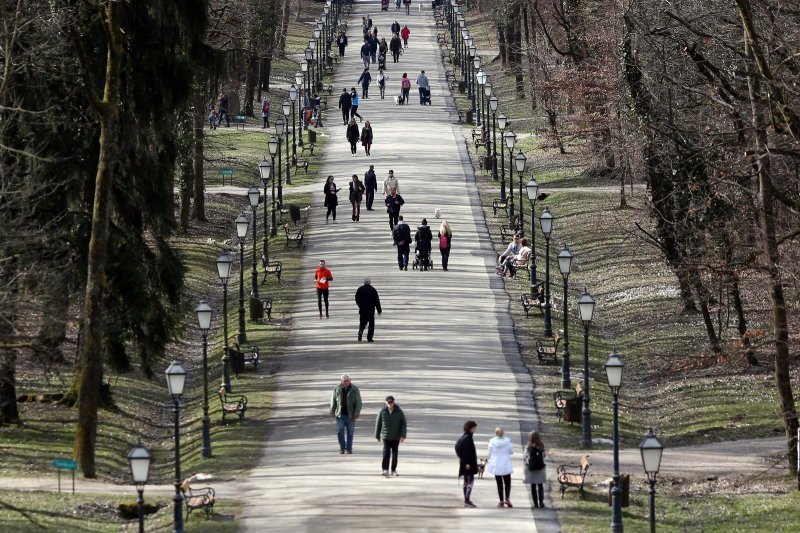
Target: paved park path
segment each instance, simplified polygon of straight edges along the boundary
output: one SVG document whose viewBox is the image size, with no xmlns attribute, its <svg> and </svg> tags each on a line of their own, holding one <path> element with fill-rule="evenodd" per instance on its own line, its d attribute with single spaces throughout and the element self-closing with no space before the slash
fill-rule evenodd
<svg viewBox="0 0 800 533">
<path fill-rule="evenodd" d="M 289 345 L 275 364 L 276 390 L 263 459 L 244 484 L 242 501 L 248 502 L 241 524 L 246 531 L 315 531 L 358 530 L 381 531 L 548 530 L 558 530 L 554 511 L 542 511 L 535 525 L 528 491 L 522 483 L 522 435 L 536 423 L 530 392 L 532 385 L 512 336 L 507 299 L 493 268 L 494 258 L 463 140 L 449 96 L 428 2 L 422 14 L 380 13 L 377 2 L 357 3 L 349 20 L 349 46 L 333 80 L 334 91 L 323 129 L 330 137 L 322 163 L 321 176 L 334 175 L 341 191 L 337 224 L 326 224 L 322 202 L 322 176 L 317 187 L 304 265 L 306 285 L 293 312 L 293 334 Z M 438 207 L 455 232 L 448 273 L 441 270 L 436 246 L 433 253 L 436 269 L 426 272 L 399 270 L 380 190 L 374 212 L 362 209 L 360 223 L 352 222 L 346 191 L 351 174 L 362 176 L 373 163 L 380 183 L 393 168 L 406 203 L 401 212 L 413 228 L 426 216 L 436 236 L 439 222 L 432 216 Z M 381 100 L 376 82 L 370 88 L 370 99 L 360 101 L 359 113 L 372 124 L 375 140 L 369 159 L 362 150 L 352 159 L 336 103 L 342 87 L 354 87 L 363 67 L 359 56 L 361 15 L 370 13 L 381 37 L 389 37 L 394 18 L 411 28 L 410 44 L 396 66 L 389 55 L 386 100 Z M 452 447 L 467 419 L 478 420 L 476 442 L 480 456 L 485 456 L 487 443 L 496 426 L 503 426 L 516 445 L 512 509 L 496 509 L 497 495 L 493 475 L 477 482 L 473 498 L 479 509 L 465 509 L 457 476 L 458 463 Z M 353 455 L 340 455 L 333 420 L 327 413 L 331 393 L 343 371 L 349 373 L 362 392 L 365 407 L 357 424 Z M 408 419 L 408 439 L 400 446 L 398 478 L 381 477 L 381 446 L 373 436 L 375 417 L 387 394 L 393 394 Z M 374 343 L 357 342 L 358 317 L 353 294 L 367 276 L 380 295 L 384 314 L 378 318 Z M 332 271 L 330 320 L 319 320 L 312 271 L 323 257 Z M 432 82 L 433 106 L 419 106 L 414 80 L 423 68 Z M 394 106 L 403 71 L 412 79 L 411 106 Z"/>
</svg>

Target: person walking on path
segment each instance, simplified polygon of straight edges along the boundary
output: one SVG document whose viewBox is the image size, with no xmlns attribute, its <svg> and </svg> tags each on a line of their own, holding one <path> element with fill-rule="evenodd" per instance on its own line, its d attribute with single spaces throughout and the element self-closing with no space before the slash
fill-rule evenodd
<svg viewBox="0 0 800 533">
<path fill-rule="evenodd" d="M 537 432 L 531 430 L 528 440 L 524 457 L 524 461 L 526 466 L 525 472 L 524 483 L 531 485 L 533 504 L 535 508 L 544 508 L 544 484 L 547 480 L 546 467 L 544 460 L 545 452 L 545 448 Z"/>
<path fill-rule="evenodd" d="M 366 207 L 368 211 L 373 211 L 372 207 L 374 200 L 374 195 L 377 190 L 377 178 L 374 169 L 374 165 L 370 165 L 368 170 L 365 174 L 364 179 L 364 183 L 366 198 Z"/>
<path fill-rule="evenodd" d="M 388 51 L 388 45 L 386 42 L 385 38 L 381 38 L 378 47 L 378 57 L 383 56 L 385 57 Z"/>
<path fill-rule="evenodd" d="M 323 191 L 325 196 L 324 205 L 327 209 L 326 218 L 326 225 L 328 222 L 328 218 L 332 215 L 335 224 L 336 218 L 336 208 L 338 204 L 338 200 L 337 193 L 340 189 L 336 187 L 333 176 L 329 175 L 324 186 Z"/>
<path fill-rule="evenodd" d="M 393 62 L 398 63 L 401 50 L 402 46 L 400 37 L 398 33 L 394 33 L 390 40 L 389 49 L 393 57 Z"/>
<path fill-rule="evenodd" d="M 270 127 L 269 121 L 271 106 L 270 100 L 264 99 L 262 103 L 262 116 L 263 122 L 262 129 Z"/>
<path fill-rule="evenodd" d="M 352 221 L 359 221 L 360 215 L 360 206 L 365 189 L 364 185 L 358 178 L 357 174 L 353 174 L 352 179 L 349 185 L 349 197 L 352 207 Z"/>
<path fill-rule="evenodd" d="M 340 454 L 352 454 L 355 424 L 360 415 L 362 407 L 362 400 L 358 387 L 352 383 L 349 375 L 343 374 L 340 379 L 340 384 L 337 385 L 332 394 L 330 402 L 330 415 L 336 418 L 337 436 L 340 449 Z"/>
<path fill-rule="evenodd" d="M 408 40 L 411 32 L 407 25 L 404 25 L 400 32 L 400 36 L 402 37 L 404 47 L 408 47 Z M 410 5 L 410 0 L 409 1 L 408 5 L 406 6 Z"/>
<path fill-rule="evenodd" d="M 398 215 L 398 222 L 394 227 L 392 235 L 393 237 L 394 243 L 397 247 L 398 255 L 398 265 L 401 270 L 407 270 L 410 251 L 411 233 L 410 227 L 403 219 L 403 215 Z"/>
<path fill-rule="evenodd" d="M 386 178 L 383 183 L 383 193 L 385 197 L 391 195 L 391 190 L 394 189 L 399 194 L 399 183 L 397 179 L 394 175 L 394 170 L 390 169 Z"/>
<path fill-rule="evenodd" d="M 398 11 L 400 10 L 401 0 L 395 0 L 395 10 Z"/>
<path fill-rule="evenodd" d="M 393 232 L 394 227 L 399 221 L 400 210 L 404 202 L 403 198 L 398 194 L 396 188 L 392 188 L 390 191 L 390 195 L 386 197 L 385 202 L 389 218 L 390 231 Z M 393 233 L 391 233 L 392 237 Z"/>
<path fill-rule="evenodd" d="M 351 118 L 359 117 L 359 121 L 363 121 L 363 117 L 358 113 L 358 109 L 360 101 L 358 94 L 355 88 L 356 87 L 352 87 L 350 92 L 351 102 Z"/>
<path fill-rule="evenodd" d="M 352 100 L 351 96 L 344 87 L 340 96 L 338 106 L 342 113 L 343 121 L 343 125 L 347 125 L 350 119 L 351 112 Z"/>
<path fill-rule="evenodd" d="M 380 96 L 383 100 L 385 96 L 385 91 L 386 83 L 389 78 L 385 74 L 382 68 L 379 72 L 377 79 L 379 86 Z"/>
<path fill-rule="evenodd" d="M 452 231 L 447 221 L 443 220 L 440 226 L 438 234 L 440 255 L 441 253 L 442 268 L 444 271 L 448 271 L 448 264 L 451 245 Z"/>
<path fill-rule="evenodd" d="M 510 501 L 511 481 L 511 476 L 513 469 L 510 457 L 513 453 L 513 445 L 511 439 L 504 436 L 504 431 L 501 427 L 497 427 L 495 431 L 496 436 L 489 441 L 488 448 L 487 465 L 486 470 L 495 476 L 499 499 L 498 508 L 507 507 L 513 507 Z"/>
<path fill-rule="evenodd" d="M 399 34 L 401 27 L 398 21 L 396 19 L 392 24 L 390 28 L 390 33 L 394 35 L 395 34 Z"/>
<path fill-rule="evenodd" d="M 360 131 L 358 126 L 355 121 L 355 118 L 352 118 L 347 128 L 346 133 L 346 138 L 350 144 L 351 154 L 352 158 L 357 156 L 357 144 L 360 139 Z"/>
<path fill-rule="evenodd" d="M 218 123 L 221 124 L 224 116 L 226 123 L 226 127 L 230 127 L 230 115 L 228 110 L 229 108 L 229 100 L 226 94 L 220 93 L 218 102 L 219 112 Z"/>
<path fill-rule="evenodd" d="M 371 286 L 371 280 L 366 277 L 362 286 L 358 288 L 355 294 L 355 301 L 359 309 L 359 318 L 358 341 L 361 342 L 365 326 L 367 329 L 367 342 L 374 342 L 375 312 L 381 315 L 382 311 L 379 296 L 377 290 Z"/>
<path fill-rule="evenodd" d="M 410 10 L 411 0 L 403 0 L 403 3 L 405 7 L 406 13 L 406 15 L 410 15 Z"/>
<path fill-rule="evenodd" d="M 425 96 L 429 90 L 429 81 L 423 69 L 420 74 L 416 80 L 416 83 L 418 86 L 420 101 L 420 105 L 424 105 L 425 100 Z"/>
<path fill-rule="evenodd" d="M 420 225 L 418 227 L 414 237 L 416 251 L 420 269 L 426 272 L 430 267 L 432 270 L 431 253 L 431 242 L 433 238 L 431 229 L 427 224 L 427 219 L 423 218 Z"/>
<path fill-rule="evenodd" d="M 393 476 L 398 476 L 397 469 L 399 443 L 404 443 L 406 436 L 407 425 L 405 416 L 401 408 L 395 402 L 394 397 L 390 395 L 386 397 L 384 406 L 378 414 L 376 419 L 375 436 L 379 443 L 383 439 L 382 475 L 386 477 Z M 391 459 L 391 475 L 389 469 L 390 465 L 390 457 Z"/>
<path fill-rule="evenodd" d="M 369 36 L 365 35 L 360 51 L 361 57 L 364 67 L 364 68 L 368 68 L 370 63 L 370 47 Z"/>
<path fill-rule="evenodd" d="M 373 142 L 373 132 L 369 121 L 366 121 L 364 126 L 361 131 L 361 135 L 360 139 L 365 150 L 365 154 L 370 157 L 371 153 L 371 146 Z"/>
<path fill-rule="evenodd" d="M 374 64 L 376 61 L 377 51 L 379 43 L 377 36 L 377 28 L 376 27 L 369 36 L 369 45 L 370 49 L 369 53 L 370 57 L 370 61 Z"/>
<path fill-rule="evenodd" d="M 408 104 L 410 95 L 410 87 L 411 85 L 410 80 L 407 75 L 407 73 L 403 73 L 401 80 L 401 84 L 402 100 L 404 104 Z"/>
<path fill-rule="evenodd" d="M 463 484 L 464 507 L 477 507 L 471 500 L 471 495 L 473 488 L 475 474 L 477 470 L 477 454 L 473 438 L 477 425 L 475 421 L 469 420 L 464 425 L 463 429 L 464 433 L 458 440 L 455 445 L 455 450 L 459 460 L 459 469 L 458 476 L 464 478 Z"/>
<path fill-rule="evenodd" d="M 368 99 L 368 95 L 369 85 L 371 82 L 372 77 L 369 71 L 369 68 L 365 68 L 356 83 L 360 83 L 362 88 L 362 99 Z"/>
<path fill-rule="evenodd" d="M 322 319 L 322 302 L 324 298 L 325 313 L 325 317 L 329 319 L 329 298 L 328 300 L 329 284 L 333 279 L 331 271 L 326 266 L 325 260 L 320 260 L 319 266 L 315 271 L 314 276 L 318 302 L 319 314 L 319 318 Z"/>
<path fill-rule="evenodd" d="M 339 56 L 344 58 L 345 53 L 345 49 L 347 45 L 347 38 L 345 32 L 341 31 L 337 39 L 337 43 L 339 51 Z"/>
</svg>

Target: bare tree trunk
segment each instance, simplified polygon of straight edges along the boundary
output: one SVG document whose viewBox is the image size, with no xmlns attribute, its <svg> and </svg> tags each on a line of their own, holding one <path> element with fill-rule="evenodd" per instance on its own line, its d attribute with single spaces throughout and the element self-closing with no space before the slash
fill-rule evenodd
<svg viewBox="0 0 800 533">
<path fill-rule="evenodd" d="M 497 27 L 498 44 L 499 52 L 499 56 L 501 60 L 501 64 L 504 69 L 508 66 L 508 55 L 506 39 L 506 27 L 503 25 L 497 24 L 496 29 Z"/>
<path fill-rule="evenodd" d="M 178 149 L 179 151 L 177 155 L 180 174 L 180 201 L 179 224 L 182 231 L 187 232 L 189 228 L 193 187 L 194 160 L 193 156 L 194 142 L 194 115 L 197 115 L 191 111 L 185 111 L 178 114 L 181 118 L 180 125 L 182 131 Z"/>
<path fill-rule="evenodd" d="M 104 299 L 107 285 L 106 270 L 106 254 L 110 221 L 110 197 L 117 157 L 117 135 L 119 115 L 120 72 L 124 54 L 123 35 L 117 21 L 119 4 L 111 1 L 100 8 L 105 28 L 107 56 L 103 96 L 99 99 L 95 93 L 90 98 L 101 118 L 100 127 L 98 162 L 96 173 L 91 232 L 87 257 L 87 277 L 83 317 L 84 333 L 80 354 L 80 367 L 74 379 L 79 383 L 78 396 L 79 410 L 75 441 L 75 453 L 84 476 L 88 478 L 96 477 L 95 455 L 98 419 L 98 411 L 103 374 L 102 342 L 104 329 Z M 86 85 L 94 93 L 92 84 L 93 80 L 89 78 Z"/>
<path fill-rule="evenodd" d="M 254 52 L 249 55 L 247 66 L 244 111 L 245 115 L 252 117 L 254 116 L 254 99 L 255 89 L 258 79 L 258 57 Z"/>
<path fill-rule="evenodd" d="M 15 373 L 17 357 L 17 349 L 12 347 L 0 348 L 0 426 L 18 423 L 20 421 L 17 403 Z M 9 338 L 13 335 L 13 331 L 16 320 L 16 304 L 8 299 L 0 307 L 0 337 Z M 15 283 L 9 279 L 8 283 Z M 11 287 L 11 292 L 15 292 Z"/>
<path fill-rule="evenodd" d="M 193 118 L 194 122 L 192 155 L 193 157 L 193 180 L 192 178 L 193 191 L 194 209 L 192 213 L 192 218 L 200 222 L 206 222 L 205 206 L 204 163 L 204 132 L 205 118 L 204 107 L 205 99 L 202 91 L 197 91 L 197 94 L 194 107 L 195 112 Z"/>
</svg>

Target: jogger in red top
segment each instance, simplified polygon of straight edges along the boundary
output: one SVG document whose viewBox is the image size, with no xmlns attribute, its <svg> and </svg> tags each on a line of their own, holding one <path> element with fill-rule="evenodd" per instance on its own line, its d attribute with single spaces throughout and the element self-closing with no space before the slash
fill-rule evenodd
<svg viewBox="0 0 800 533">
<path fill-rule="evenodd" d="M 325 260 L 320 260 L 319 266 L 315 271 L 314 276 L 318 302 L 319 314 L 319 318 L 322 319 L 322 302 L 324 298 L 325 310 L 325 317 L 329 319 L 328 307 L 329 309 L 328 296 L 329 283 L 333 279 L 331 271 L 326 266 Z"/>
</svg>

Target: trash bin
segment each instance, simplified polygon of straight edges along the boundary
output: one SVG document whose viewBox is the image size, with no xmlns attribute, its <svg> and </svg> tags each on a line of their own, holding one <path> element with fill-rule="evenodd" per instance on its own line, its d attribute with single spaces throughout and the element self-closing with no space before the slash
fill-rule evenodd
<svg viewBox="0 0 800 533">
<path fill-rule="evenodd" d="M 565 400 L 566 404 L 564 408 L 563 419 L 568 422 L 572 423 L 577 422 L 581 423 L 581 399 L 577 397 L 572 397 Z"/>
<path fill-rule="evenodd" d="M 316 143 L 316 135 L 317 135 L 315 130 L 309 129 L 308 131 L 309 143 Z"/>
<path fill-rule="evenodd" d="M 474 119 L 472 110 L 467 110 L 466 113 L 466 121 L 468 124 L 472 124 L 474 123 L 473 120 Z"/>
<path fill-rule="evenodd" d="M 235 349 L 236 348 L 228 348 L 229 360 L 230 366 L 234 373 L 238 376 L 239 374 L 244 372 L 244 353 Z"/>
<path fill-rule="evenodd" d="M 251 294 L 249 301 L 249 311 L 250 321 L 254 322 L 260 320 L 264 318 L 264 307 L 263 303 L 260 299 L 256 298 Z"/>
<path fill-rule="evenodd" d="M 621 499 L 621 507 L 629 507 L 630 503 L 630 475 L 626 474 L 621 474 L 620 479 L 620 486 L 622 490 Z M 608 497 L 608 505 L 611 506 L 612 504 L 612 497 L 611 492 L 612 488 L 612 484 L 609 484 Z"/>
<path fill-rule="evenodd" d="M 493 158 L 488 156 L 485 156 L 483 160 L 484 165 L 483 170 L 487 172 L 491 172 L 493 168 Z"/>
<path fill-rule="evenodd" d="M 458 90 L 460 94 L 464 94 L 466 91 L 466 82 L 464 81 L 459 81 L 458 84 Z"/>
</svg>

